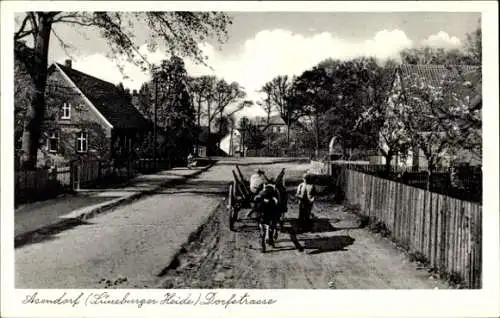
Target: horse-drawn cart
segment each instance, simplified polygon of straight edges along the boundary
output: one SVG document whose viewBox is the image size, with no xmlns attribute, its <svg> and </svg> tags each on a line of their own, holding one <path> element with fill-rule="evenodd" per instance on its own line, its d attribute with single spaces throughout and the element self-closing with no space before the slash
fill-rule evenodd
<svg viewBox="0 0 500 318">
<path fill-rule="evenodd" d="M 236 170 L 232 171 L 233 177 L 233 181 L 230 183 L 227 200 L 227 206 L 229 213 L 229 227 L 231 231 L 235 231 L 235 224 L 239 219 L 239 212 L 244 209 L 254 209 L 254 200 L 255 194 L 252 194 L 250 190 L 250 183 L 243 175 L 238 165 L 236 165 Z M 287 194 L 283 182 L 285 170 L 284 167 L 274 181 L 269 180 L 268 184 L 272 185 L 277 190 L 279 199 L 272 213 L 275 213 L 280 216 L 286 211 L 287 201 Z M 259 228 L 261 231 L 261 242 L 262 250 L 265 251 L 266 236 L 272 246 L 277 234 L 276 224 L 265 224 L 270 222 L 262 221 L 266 218 L 262 218 L 262 211 L 255 210 L 258 215 Z M 274 235 L 271 234 L 272 231 Z"/>
</svg>

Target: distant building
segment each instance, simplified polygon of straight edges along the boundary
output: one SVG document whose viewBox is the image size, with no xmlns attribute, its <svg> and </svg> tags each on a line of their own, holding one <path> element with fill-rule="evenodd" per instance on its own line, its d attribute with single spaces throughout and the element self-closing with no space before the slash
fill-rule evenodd
<svg viewBox="0 0 500 318">
<path fill-rule="evenodd" d="M 251 122 L 253 123 L 259 127 L 264 132 L 268 132 L 276 134 L 286 134 L 287 130 L 287 126 L 283 119 L 278 115 L 274 115 L 269 117 L 269 123 L 266 117 L 257 117 Z"/>
<path fill-rule="evenodd" d="M 254 125 L 263 132 L 266 137 L 272 140 L 278 137 L 285 136 L 287 132 L 287 125 L 279 115 L 274 115 L 269 117 L 269 122 L 267 117 L 257 117 L 250 119 L 250 124 Z M 241 155 L 245 155 L 247 148 L 243 149 L 241 142 L 243 134 L 243 130 L 239 127 L 233 131 L 233 135 L 231 138 L 231 133 L 229 133 L 221 139 L 220 145 L 220 149 L 227 155 L 232 156 Z M 268 140 L 265 140 L 264 143 L 267 144 Z"/>
</svg>

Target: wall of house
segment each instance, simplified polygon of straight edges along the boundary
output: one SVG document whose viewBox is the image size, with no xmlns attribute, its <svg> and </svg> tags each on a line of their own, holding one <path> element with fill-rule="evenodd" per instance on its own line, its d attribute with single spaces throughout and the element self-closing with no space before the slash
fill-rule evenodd
<svg viewBox="0 0 500 318">
<path fill-rule="evenodd" d="M 283 134 L 287 132 L 287 130 L 286 125 L 273 125 L 268 128 L 271 132 L 277 134 Z"/>
<path fill-rule="evenodd" d="M 60 71 L 56 70 L 49 75 L 48 80 L 46 103 L 46 118 L 42 138 L 42 146 L 40 150 L 42 154 L 39 161 L 51 162 L 53 164 L 58 164 L 76 159 L 89 160 L 96 159 L 105 160 L 109 160 L 110 156 L 111 136 L 111 128 L 105 124 L 98 114 L 89 106 L 87 102 L 69 82 L 65 78 Z M 81 153 L 77 152 L 76 139 L 78 135 L 83 130 L 87 131 L 88 137 L 88 149 L 86 153 Z M 48 145 L 48 136 L 52 131 L 56 131 L 59 136 L 59 145 L 57 153 L 49 152 Z M 62 107 L 64 102 L 71 104 L 70 119 L 62 119 Z"/>
<path fill-rule="evenodd" d="M 232 140 L 231 139 L 231 133 L 228 134 L 220 140 L 220 149 L 230 156 L 234 156 L 236 152 L 240 150 L 241 139 L 241 135 L 238 130 L 234 130 Z M 232 142 L 232 146 L 231 148 L 231 144 Z"/>
</svg>

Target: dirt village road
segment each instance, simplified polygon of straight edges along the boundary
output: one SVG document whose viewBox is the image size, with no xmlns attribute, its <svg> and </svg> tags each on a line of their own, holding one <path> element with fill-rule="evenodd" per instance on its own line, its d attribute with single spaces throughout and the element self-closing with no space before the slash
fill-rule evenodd
<svg viewBox="0 0 500 318">
<path fill-rule="evenodd" d="M 254 220 L 246 219 L 244 210 L 234 232 L 229 230 L 228 215 L 224 202 L 234 162 L 222 161 L 209 170 L 183 184 L 163 190 L 150 196 L 91 219 L 87 223 L 22 247 L 15 250 L 15 283 L 17 288 L 204 288 L 280 289 L 285 288 L 324 289 L 416 289 L 449 288 L 447 284 L 435 278 L 417 263 L 413 262 L 390 241 L 360 226 L 360 219 L 343 205 L 336 204 L 326 198 L 320 199 L 312 210 L 316 217 L 312 231 L 308 233 L 296 233 L 297 203 L 291 199 L 284 230 L 279 236 L 275 247 L 264 253 L 260 252 L 257 225 Z M 258 166 L 264 168 L 270 176 L 277 175 L 282 168 L 286 168 L 286 181 L 294 184 L 309 167 L 307 163 L 253 161 L 241 166 L 243 174 L 247 176 Z"/>
</svg>

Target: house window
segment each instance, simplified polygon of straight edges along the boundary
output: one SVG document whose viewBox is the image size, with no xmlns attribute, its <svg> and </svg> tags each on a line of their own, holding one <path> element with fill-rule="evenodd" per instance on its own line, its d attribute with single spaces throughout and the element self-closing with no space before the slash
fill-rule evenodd
<svg viewBox="0 0 500 318">
<path fill-rule="evenodd" d="M 64 119 L 70 119 L 71 113 L 71 105 L 68 103 L 64 103 L 62 107 L 62 114 L 61 118 Z"/>
<path fill-rule="evenodd" d="M 86 153 L 88 150 L 88 133 L 84 131 L 81 131 L 77 136 L 76 142 L 77 146 L 77 152 L 82 153 Z"/>
<path fill-rule="evenodd" d="M 47 142 L 48 144 L 48 151 L 54 153 L 58 151 L 59 142 L 59 138 L 58 134 L 59 133 L 53 132 L 49 134 Z"/>
</svg>

